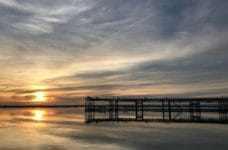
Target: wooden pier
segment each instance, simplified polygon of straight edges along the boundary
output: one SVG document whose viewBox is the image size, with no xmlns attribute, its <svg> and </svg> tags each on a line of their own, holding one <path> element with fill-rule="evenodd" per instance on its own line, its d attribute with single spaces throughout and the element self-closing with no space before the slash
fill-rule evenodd
<svg viewBox="0 0 228 150">
<path fill-rule="evenodd" d="M 217 98 L 121 98 L 117 97 L 111 98 L 85 97 L 85 119 L 86 123 L 92 123 L 105 122 L 112 121 L 110 122 L 131 121 L 158 122 L 190 122 L 213 123 L 228 123 L 228 98 L 223 97 Z"/>
</svg>

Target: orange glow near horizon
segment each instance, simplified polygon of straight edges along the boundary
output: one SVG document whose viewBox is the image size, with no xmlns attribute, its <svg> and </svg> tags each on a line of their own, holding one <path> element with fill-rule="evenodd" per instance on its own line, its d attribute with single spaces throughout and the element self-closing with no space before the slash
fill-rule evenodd
<svg viewBox="0 0 228 150">
<path fill-rule="evenodd" d="M 45 93 L 43 92 L 37 92 L 33 95 L 35 95 L 35 98 L 32 100 L 35 102 L 44 102 L 48 99 L 45 97 Z"/>
</svg>

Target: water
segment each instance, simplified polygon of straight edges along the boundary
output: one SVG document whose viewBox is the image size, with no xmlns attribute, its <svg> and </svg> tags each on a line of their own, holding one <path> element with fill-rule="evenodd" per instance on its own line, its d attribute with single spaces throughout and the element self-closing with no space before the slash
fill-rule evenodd
<svg viewBox="0 0 228 150">
<path fill-rule="evenodd" d="M 138 149 L 159 150 L 163 150 L 167 149 L 172 150 L 189 150 L 193 149 L 210 150 L 228 150 L 228 144 L 227 140 L 228 136 L 228 126 L 219 124 L 198 124 L 150 123 L 104 123 L 89 125 L 84 124 L 84 110 L 77 108 L 64 108 L 62 109 L 0 109 L 0 150 L 65 150 L 96 149 L 100 150 L 113 149 L 121 150 L 122 149 L 131 150 Z"/>
</svg>

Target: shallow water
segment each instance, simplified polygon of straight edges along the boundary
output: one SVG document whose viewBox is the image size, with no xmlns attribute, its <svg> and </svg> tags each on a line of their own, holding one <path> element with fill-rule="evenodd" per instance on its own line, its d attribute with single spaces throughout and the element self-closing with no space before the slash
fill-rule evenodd
<svg viewBox="0 0 228 150">
<path fill-rule="evenodd" d="M 188 150 L 192 149 L 211 150 L 228 150 L 228 145 L 227 139 L 228 137 L 228 125 L 212 124 L 199 124 L 151 123 L 103 123 L 88 125 L 84 123 L 84 118 L 83 109 L 75 108 L 63 108 L 61 109 L 0 109 L 0 150 L 57 150 L 104 149 L 138 149 L 159 150 L 163 150 L 167 149 L 172 150 Z"/>
</svg>

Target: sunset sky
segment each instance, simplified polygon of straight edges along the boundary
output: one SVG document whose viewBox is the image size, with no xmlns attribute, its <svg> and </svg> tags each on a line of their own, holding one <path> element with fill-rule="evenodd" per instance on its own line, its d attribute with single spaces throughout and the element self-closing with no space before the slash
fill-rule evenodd
<svg viewBox="0 0 228 150">
<path fill-rule="evenodd" d="M 34 102 L 44 100 L 51 103 L 82 103 L 85 96 L 174 96 L 186 97 L 197 96 L 228 96 L 228 0 L 223 0 L 0 0 L 0 104 L 6 103 L 12 104 Z"/>
</svg>

